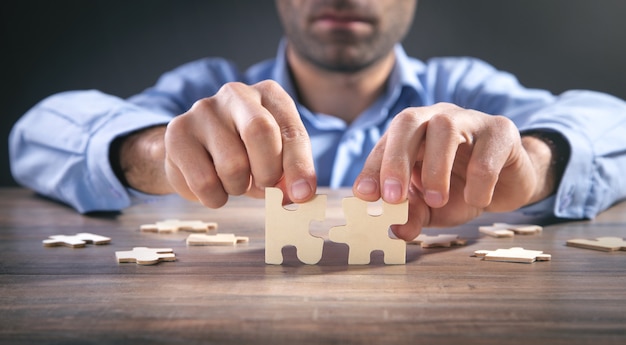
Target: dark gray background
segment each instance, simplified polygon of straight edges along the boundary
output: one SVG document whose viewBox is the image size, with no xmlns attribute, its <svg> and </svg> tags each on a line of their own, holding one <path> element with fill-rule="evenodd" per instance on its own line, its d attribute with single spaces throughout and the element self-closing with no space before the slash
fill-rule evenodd
<svg viewBox="0 0 626 345">
<path fill-rule="evenodd" d="M 67 90 L 96 88 L 122 97 L 130 96 L 153 84 L 161 73 L 188 61 L 206 56 L 221 56 L 234 60 L 241 68 L 274 55 L 281 31 L 272 0 L 175 0 L 102 0 L 74 1 L 62 0 L 46 1 L 10 0 L 2 2 L 0 39 L 2 60 L 0 103 L 2 110 L 0 133 L 0 185 L 15 185 L 9 173 L 7 139 L 10 128 L 20 115 L 41 99 L 53 93 Z M 515 73 L 525 86 L 543 88 L 558 94 L 567 89 L 581 88 L 604 91 L 626 99 L 626 0 L 420 0 L 415 23 L 404 43 L 409 54 L 422 59 L 445 55 L 463 55 L 479 57 L 501 69 Z"/>
</svg>

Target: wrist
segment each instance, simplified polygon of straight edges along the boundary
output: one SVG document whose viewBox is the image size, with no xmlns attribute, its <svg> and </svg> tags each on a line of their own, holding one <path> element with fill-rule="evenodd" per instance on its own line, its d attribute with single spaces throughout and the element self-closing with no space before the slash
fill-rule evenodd
<svg viewBox="0 0 626 345">
<path fill-rule="evenodd" d="M 522 143 L 533 163 L 537 177 L 538 185 L 534 196 L 531 201 L 531 203 L 539 201 L 555 193 L 557 190 L 569 159 L 570 151 L 570 147 L 566 140 L 560 133 L 546 130 L 534 130 L 522 133 Z"/>
<path fill-rule="evenodd" d="M 111 145 L 109 159 L 114 172 L 123 185 L 150 194 L 166 194 L 171 192 L 164 170 L 165 149 L 163 140 L 165 131 L 165 126 L 159 126 L 145 129 L 134 132 L 122 137 L 116 138 Z"/>
</svg>

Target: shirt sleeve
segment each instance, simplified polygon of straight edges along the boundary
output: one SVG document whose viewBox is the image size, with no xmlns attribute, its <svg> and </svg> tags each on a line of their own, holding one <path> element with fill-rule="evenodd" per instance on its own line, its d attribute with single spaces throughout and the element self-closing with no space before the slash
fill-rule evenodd
<svg viewBox="0 0 626 345">
<path fill-rule="evenodd" d="M 125 188 L 116 177 L 109 163 L 109 147 L 115 138 L 151 126 L 167 124 L 173 117 L 186 111 L 196 100 L 214 94 L 224 83 L 238 78 L 238 73 L 232 63 L 223 59 L 207 58 L 185 64 L 162 75 L 155 85 L 126 100 L 94 90 L 69 91 L 50 96 L 33 107 L 13 126 L 9 139 L 11 170 L 17 182 L 43 195 L 68 204 L 82 213 L 93 211 L 118 211 L 135 203 L 144 202 L 158 197 Z"/>
<path fill-rule="evenodd" d="M 541 205 L 551 205 L 551 211 L 555 217 L 578 219 L 592 218 L 615 203 L 626 198 L 626 181 L 621 177 L 626 168 L 626 101 L 603 93 L 585 90 L 571 90 L 559 95 L 554 95 L 544 90 L 524 88 L 513 75 L 496 69 L 484 62 L 476 59 L 461 58 L 435 61 L 436 71 L 430 73 L 446 83 L 437 89 L 439 99 L 495 115 L 503 115 L 509 117 L 521 131 L 536 130 L 556 131 L 566 139 L 570 146 L 570 157 L 555 197 L 548 200 Z M 529 207 L 534 213 L 538 207 Z"/>
<path fill-rule="evenodd" d="M 163 114 L 145 110 L 122 99 L 93 90 L 65 92 L 53 95 L 45 99 L 28 111 L 14 126 L 9 136 L 11 168 L 12 173 L 17 182 L 36 191 L 41 194 L 70 205 L 80 212 L 120 210 L 131 205 L 131 196 L 118 180 L 113 172 L 108 159 L 110 143 L 117 137 L 145 127 L 168 123 L 171 117 Z"/>
</svg>

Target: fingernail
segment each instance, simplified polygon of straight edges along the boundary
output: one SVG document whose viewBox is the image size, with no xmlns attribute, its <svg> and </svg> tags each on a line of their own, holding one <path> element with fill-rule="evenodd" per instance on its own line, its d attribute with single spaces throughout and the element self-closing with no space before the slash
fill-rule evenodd
<svg viewBox="0 0 626 345">
<path fill-rule="evenodd" d="M 291 190 L 293 198 L 297 200 L 302 200 L 308 198 L 312 192 L 312 189 L 309 183 L 305 180 L 298 180 L 293 183 L 291 187 Z"/>
<path fill-rule="evenodd" d="M 394 179 L 386 179 L 383 185 L 383 198 L 386 202 L 395 203 L 400 201 L 401 196 L 402 192 L 402 188 L 401 184 L 398 180 Z"/>
<path fill-rule="evenodd" d="M 364 178 L 359 181 L 359 182 L 356 188 L 359 193 L 364 194 L 372 194 L 376 192 L 378 187 L 377 183 L 374 179 L 370 178 Z"/>
<path fill-rule="evenodd" d="M 443 197 L 441 193 L 437 191 L 431 190 L 426 190 L 424 194 L 424 199 L 427 204 L 432 207 L 441 207 L 443 202 Z"/>
</svg>

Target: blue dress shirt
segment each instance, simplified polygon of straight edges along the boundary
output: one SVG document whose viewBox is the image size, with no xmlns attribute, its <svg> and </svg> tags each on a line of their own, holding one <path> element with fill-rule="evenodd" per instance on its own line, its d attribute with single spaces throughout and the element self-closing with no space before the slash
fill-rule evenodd
<svg viewBox="0 0 626 345">
<path fill-rule="evenodd" d="M 563 218 L 591 218 L 617 201 L 626 198 L 626 179 L 621 177 L 626 168 L 626 102 L 599 92 L 575 90 L 556 96 L 544 90 L 530 89 L 521 86 L 513 75 L 497 70 L 483 61 L 466 57 L 437 58 L 424 62 L 407 56 L 401 45 L 395 46 L 396 62 L 384 94 L 355 120 L 349 124 L 337 117 L 327 114 L 313 113 L 296 101 L 298 110 L 311 138 L 318 184 L 331 187 L 350 186 L 360 171 L 369 153 L 386 129 L 396 113 L 408 107 L 431 105 L 438 102 L 448 102 L 487 113 L 507 116 L 523 131 L 535 129 L 556 131 L 562 134 L 571 145 L 571 155 L 556 195 L 542 202 L 539 210 Z M 188 63 L 162 75 L 156 85 L 126 100 L 94 90 L 71 91 L 53 95 L 38 103 L 17 122 L 10 135 L 10 156 L 12 173 L 18 182 L 42 194 L 69 204 L 81 212 L 104 210 L 120 210 L 135 203 L 157 198 L 124 187 L 115 176 L 108 161 L 110 144 L 117 137 L 145 127 L 167 123 L 175 116 L 188 110 L 196 100 L 214 95 L 223 84 L 234 80 L 250 84 L 269 79 L 277 81 L 297 101 L 296 91 L 289 77 L 283 40 L 280 45 L 275 59 L 261 62 L 242 73 L 230 62 L 219 58 L 207 58 Z"/>
</svg>

